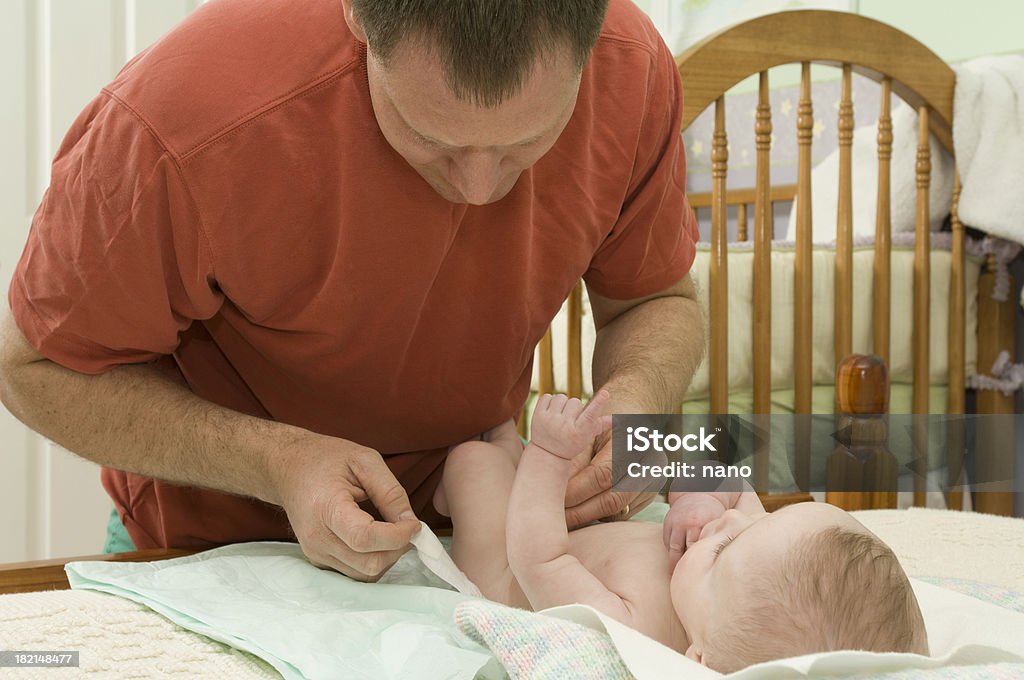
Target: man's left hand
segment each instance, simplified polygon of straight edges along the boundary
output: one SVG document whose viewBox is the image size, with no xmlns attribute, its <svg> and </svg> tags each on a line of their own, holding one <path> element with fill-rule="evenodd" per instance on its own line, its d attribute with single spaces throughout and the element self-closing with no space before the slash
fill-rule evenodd
<svg viewBox="0 0 1024 680">
<path fill-rule="evenodd" d="M 607 430 L 595 440 L 594 453 L 587 451 L 573 460 L 574 468 L 568 484 L 566 499 L 566 522 L 569 530 L 597 520 L 615 521 L 628 519 L 650 504 L 658 495 L 652 492 L 624 492 L 612 491 L 612 450 L 611 431 Z"/>
</svg>

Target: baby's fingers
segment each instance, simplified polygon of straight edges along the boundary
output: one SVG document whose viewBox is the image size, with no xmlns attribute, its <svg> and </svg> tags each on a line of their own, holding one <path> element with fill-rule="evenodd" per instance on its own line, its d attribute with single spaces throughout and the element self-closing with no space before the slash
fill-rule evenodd
<svg viewBox="0 0 1024 680">
<path fill-rule="evenodd" d="M 564 415 L 570 418 L 577 418 L 584 409 L 583 404 L 580 399 L 574 397 L 567 401 L 562 412 Z"/>
<path fill-rule="evenodd" d="M 676 564 L 681 557 L 686 547 L 685 543 L 686 539 L 685 534 L 685 530 L 666 522 L 665 527 L 665 542 L 668 549 L 669 567 L 670 575 Z"/>
</svg>

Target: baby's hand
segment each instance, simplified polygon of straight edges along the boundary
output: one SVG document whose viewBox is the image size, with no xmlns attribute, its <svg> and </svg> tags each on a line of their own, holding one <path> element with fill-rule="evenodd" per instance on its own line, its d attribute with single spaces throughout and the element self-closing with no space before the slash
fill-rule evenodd
<svg viewBox="0 0 1024 680">
<path fill-rule="evenodd" d="M 594 438 L 611 425 L 611 416 L 601 416 L 601 409 L 610 397 L 606 390 L 600 390 L 585 408 L 580 400 L 576 398 L 569 399 L 564 395 L 542 395 L 538 401 L 531 424 L 531 442 L 537 446 L 566 460 L 572 459 L 592 446 Z"/>
<path fill-rule="evenodd" d="M 710 522 L 722 516 L 728 510 L 720 500 L 710 493 L 686 492 L 671 501 L 671 506 L 663 521 L 663 539 L 669 552 L 670 572 L 684 552 L 699 539 L 703 527 Z"/>
</svg>

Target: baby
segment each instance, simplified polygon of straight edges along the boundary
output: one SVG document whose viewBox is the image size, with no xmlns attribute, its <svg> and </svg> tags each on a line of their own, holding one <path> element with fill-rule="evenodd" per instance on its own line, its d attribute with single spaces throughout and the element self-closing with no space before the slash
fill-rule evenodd
<svg viewBox="0 0 1024 680">
<path fill-rule="evenodd" d="M 532 420 L 532 439 L 524 450 L 511 421 L 451 449 L 434 505 L 453 520 L 452 558 L 488 598 L 516 607 L 538 609 L 573 603 L 585 604 L 720 672 L 731 672 L 761 661 L 817 652 L 845 649 L 928 654 L 922 615 L 907 578 L 890 549 L 845 511 L 824 503 L 799 503 L 768 514 L 754 492 L 670 493 L 673 514 L 685 513 L 706 523 L 687 540 L 683 555 L 672 568 L 659 524 L 643 522 L 598 523 L 569 532 L 565 523 L 564 500 L 573 458 L 590 450 L 594 438 L 610 425 L 611 416 L 599 416 L 609 394 L 602 389 L 587 406 L 563 395 L 541 395 Z"/>
</svg>

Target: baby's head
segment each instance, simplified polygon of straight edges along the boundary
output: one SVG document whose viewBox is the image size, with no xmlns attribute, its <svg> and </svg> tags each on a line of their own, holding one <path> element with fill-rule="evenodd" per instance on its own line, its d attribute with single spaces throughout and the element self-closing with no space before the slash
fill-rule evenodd
<svg viewBox="0 0 1024 680">
<path fill-rule="evenodd" d="M 675 568 L 670 586 L 673 604 L 691 643 L 686 655 L 722 672 L 731 672 L 759 662 L 804 654 L 847 649 L 928 654 L 927 639 L 923 619 L 909 581 L 892 551 L 849 514 L 825 503 L 803 503 L 753 517 L 733 510 L 705 526 L 698 541 L 688 549 Z"/>
</svg>

